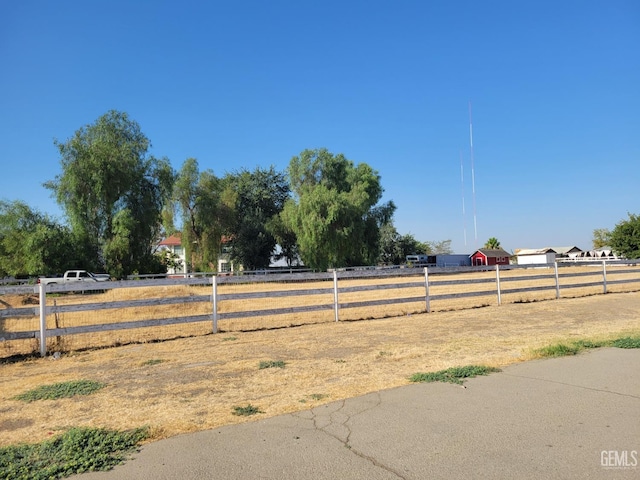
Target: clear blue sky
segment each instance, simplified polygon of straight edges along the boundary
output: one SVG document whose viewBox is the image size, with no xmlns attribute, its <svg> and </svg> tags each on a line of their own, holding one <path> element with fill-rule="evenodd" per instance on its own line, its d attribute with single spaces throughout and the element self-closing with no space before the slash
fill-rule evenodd
<svg viewBox="0 0 640 480">
<path fill-rule="evenodd" d="M 468 253 L 494 236 L 508 249 L 571 245 L 590 249 L 594 228 L 612 228 L 630 212 L 640 214 L 640 7 L 638 0 L 514 2 L 510 1 L 303 1 L 36 1 L 4 2 L 0 7 L 0 199 L 25 201 L 34 208 L 61 218 L 61 212 L 42 183 L 61 173 L 54 138 L 63 141 L 110 109 L 127 111 L 151 140 L 153 156 L 167 156 L 176 170 L 188 156 L 218 174 L 258 166 L 285 170 L 291 158 L 305 149 L 325 147 L 357 163 L 366 162 L 380 173 L 386 199 L 396 202 L 395 224 L 400 234 L 410 233 L 423 242 L 451 239 L 455 252 Z M 475 238 L 469 129 L 469 102 L 472 106 L 477 234 Z M 463 160 L 466 215 L 462 215 L 461 155 Z"/>
</svg>

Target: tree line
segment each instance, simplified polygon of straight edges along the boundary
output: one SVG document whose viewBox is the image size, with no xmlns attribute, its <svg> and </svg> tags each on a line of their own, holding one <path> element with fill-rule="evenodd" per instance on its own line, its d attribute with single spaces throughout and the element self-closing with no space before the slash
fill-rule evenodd
<svg viewBox="0 0 640 480">
<path fill-rule="evenodd" d="M 174 170 L 167 158 L 157 158 L 149 154 L 151 143 L 138 124 L 124 112 L 113 110 L 78 130 L 69 140 L 53 142 L 59 153 L 61 172 L 45 184 L 63 211 L 64 219 L 60 221 L 34 209 L 22 201 L 0 201 L 0 276 L 47 275 L 78 268 L 107 272 L 117 279 L 135 273 L 163 273 L 176 260 L 157 250 L 158 241 L 179 231 L 190 271 L 215 271 L 223 247 L 234 261 L 248 270 L 267 268 L 274 257 L 284 258 L 290 266 L 301 262 L 308 268 L 319 270 L 335 267 L 402 263 L 409 253 L 451 253 L 450 240 L 438 242 L 420 242 L 410 234 L 400 235 L 392 223 L 396 207 L 392 201 L 381 203 L 383 191 L 380 174 L 366 163 L 354 163 L 341 154 L 334 154 L 325 149 L 305 150 L 292 158 L 285 173 L 273 168 L 244 169 L 218 176 L 210 169 L 200 170 L 197 159 L 187 158 L 178 171 Z"/>
</svg>

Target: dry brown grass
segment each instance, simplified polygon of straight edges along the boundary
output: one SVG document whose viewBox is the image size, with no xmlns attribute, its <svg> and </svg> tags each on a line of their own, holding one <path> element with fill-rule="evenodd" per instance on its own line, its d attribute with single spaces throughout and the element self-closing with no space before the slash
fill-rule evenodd
<svg viewBox="0 0 640 480">
<path fill-rule="evenodd" d="M 233 406 L 256 405 L 262 412 L 257 418 L 301 410 L 326 402 L 407 384 L 409 375 L 421 371 L 433 371 L 454 366 L 480 363 L 501 366 L 528 359 L 530 350 L 563 340 L 598 339 L 640 334 L 640 293 L 634 292 L 489 307 L 457 311 L 444 311 L 368 321 L 313 324 L 294 328 L 248 332 L 229 332 L 157 343 L 148 343 L 68 354 L 56 361 L 50 358 L 0 364 L 0 445 L 41 440 L 69 426 L 96 426 L 125 429 L 146 425 L 153 427 L 154 439 L 245 421 L 245 417 L 233 416 Z M 88 379 L 107 383 L 108 387 L 90 396 L 25 404 L 11 397 L 41 385 L 79 379 Z M 260 370 L 258 366 L 262 360 L 284 360 L 287 367 Z"/>
</svg>

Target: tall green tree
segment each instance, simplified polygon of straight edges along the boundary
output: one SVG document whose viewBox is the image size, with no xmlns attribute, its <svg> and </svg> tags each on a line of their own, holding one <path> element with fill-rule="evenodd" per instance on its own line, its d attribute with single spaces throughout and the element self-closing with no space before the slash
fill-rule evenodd
<svg viewBox="0 0 640 480">
<path fill-rule="evenodd" d="M 380 228 L 391 219 L 396 206 L 391 201 L 379 206 L 383 191 L 379 174 L 364 162 L 356 165 L 341 154 L 334 155 L 325 149 L 303 151 L 300 155 L 292 158 L 288 168 L 288 176 L 294 197 L 285 204 L 282 216 L 285 225 L 296 234 L 303 263 L 313 269 L 322 270 L 332 267 L 375 264 L 379 255 Z"/>
<path fill-rule="evenodd" d="M 484 245 L 484 248 L 489 249 L 500 249 L 501 247 L 500 241 L 495 237 L 492 237 L 488 239 Z"/>
<path fill-rule="evenodd" d="M 62 172 L 53 180 L 44 185 L 53 191 L 58 202 L 65 212 L 74 233 L 87 251 L 113 276 L 120 278 L 134 272 L 150 272 L 159 268 L 153 252 L 160 228 L 163 205 L 170 195 L 173 179 L 173 172 L 167 159 L 158 159 L 148 154 L 150 143 L 138 124 L 125 113 L 112 110 L 102 116 L 94 123 L 83 127 L 76 131 L 73 137 L 64 142 L 54 141 L 59 152 Z"/>
<path fill-rule="evenodd" d="M 390 223 L 383 225 L 380 229 L 380 252 L 379 263 L 390 265 L 400 265 L 406 263 L 406 255 L 423 254 L 431 253 L 430 246 L 426 243 L 419 241 L 411 234 L 400 235 L 392 224 Z"/>
<path fill-rule="evenodd" d="M 189 157 L 183 164 L 177 175 L 173 192 L 173 200 L 177 206 L 182 224 L 182 244 L 185 249 L 186 258 L 192 271 L 213 271 L 217 269 L 217 261 L 221 251 L 222 237 L 230 231 L 233 220 L 233 198 L 232 193 L 227 187 L 224 180 L 217 177 L 212 171 L 208 169 L 201 172 L 197 160 Z"/>
<path fill-rule="evenodd" d="M 594 249 L 598 249 L 606 246 L 610 246 L 611 240 L 611 231 L 604 228 L 594 229 L 593 234 L 593 238 L 592 243 Z"/>
<path fill-rule="evenodd" d="M 231 248 L 233 260 L 248 270 L 264 269 L 268 267 L 275 252 L 277 243 L 275 227 L 281 227 L 280 233 L 285 233 L 283 226 L 277 224 L 275 218 L 282 210 L 286 201 L 290 195 L 289 186 L 283 173 L 277 172 L 272 165 L 269 169 L 257 168 L 251 171 L 244 169 L 237 173 L 228 175 L 227 181 L 234 193 L 234 208 L 235 216 L 231 233 Z M 291 247 L 287 242 L 284 247 Z"/>
<path fill-rule="evenodd" d="M 300 265 L 300 255 L 297 240 L 295 233 L 285 225 L 281 215 L 275 215 L 266 225 L 267 229 L 274 237 L 279 248 L 279 249 L 273 256 L 274 260 L 276 261 L 284 259 L 289 267 Z"/>
<path fill-rule="evenodd" d="M 39 275 L 51 275 L 75 268 L 91 268 L 82 256 L 82 252 L 77 248 L 71 231 L 48 216 L 30 208 L 27 204 L 19 201 L 10 202 L 0 201 L 0 276 Z"/>
<path fill-rule="evenodd" d="M 618 223 L 610 234 L 610 245 L 615 253 L 623 257 L 630 259 L 636 259 L 640 258 L 640 216 L 629 213 L 629 218 Z"/>
</svg>

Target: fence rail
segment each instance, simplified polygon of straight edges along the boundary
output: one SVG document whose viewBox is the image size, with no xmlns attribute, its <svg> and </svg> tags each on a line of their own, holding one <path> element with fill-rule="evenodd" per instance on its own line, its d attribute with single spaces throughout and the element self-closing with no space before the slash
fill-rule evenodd
<svg viewBox="0 0 640 480">
<path fill-rule="evenodd" d="M 268 276 L 254 275 L 135 280 L 95 283 L 0 287 L 0 346 L 4 345 L 5 354 L 16 354 L 11 342 L 35 341 L 42 356 L 46 355 L 48 342 L 51 348 L 60 348 L 60 338 L 76 335 L 192 324 L 204 325 L 202 332 L 217 333 L 219 321 L 257 319 L 265 329 L 270 327 L 265 319 L 280 316 L 296 316 L 296 321 L 315 312 L 334 312 L 331 320 L 323 313 L 322 321 L 338 321 L 376 317 L 373 310 L 380 308 L 379 316 L 399 316 L 406 312 L 407 305 L 414 304 L 413 313 L 431 312 L 433 303 L 442 304 L 442 309 L 453 308 L 446 301 L 472 301 L 468 304 L 456 303 L 455 309 L 478 305 L 473 299 L 492 296 L 500 306 L 505 296 L 512 296 L 511 302 L 559 298 L 562 292 L 580 289 L 577 295 L 610 292 L 612 286 L 624 285 L 623 291 L 640 290 L 640 260 L 582 264 L 577 262 L 518 266 L 470 267 L 443 267 L 351 270 L 316 273 L 273 274 Z M 159 292 L 151 298 L 110 299 L 105 301 L 93 301 L 93 295 L 108 295 L 119 290 L 133 296 L 143 289 Z M 29 306 L 16 306 L 2 300 L 4 296 L 21 296 L 36 304 Z M 171 288 L 188 288 L 188 294 L 165 293 Z M 536 297 L 540 292 L 555 291 L 552 296 Z M 100 346 L 108 340 L 94 341 L 91 346 Z M 531 296 L 524 300 L 512 297 L 523 294 Z M 152 331 L 143 341 L 155 339 Z M 111 313 L 104 322 L 101 312 Z M 515 286 L 518 282 L 527 284 L 522 287 Z M 349 310 L 362 313 L 347 314 Z M 182 335 L 179 330 L 173 337 Z"/>
</svg>

